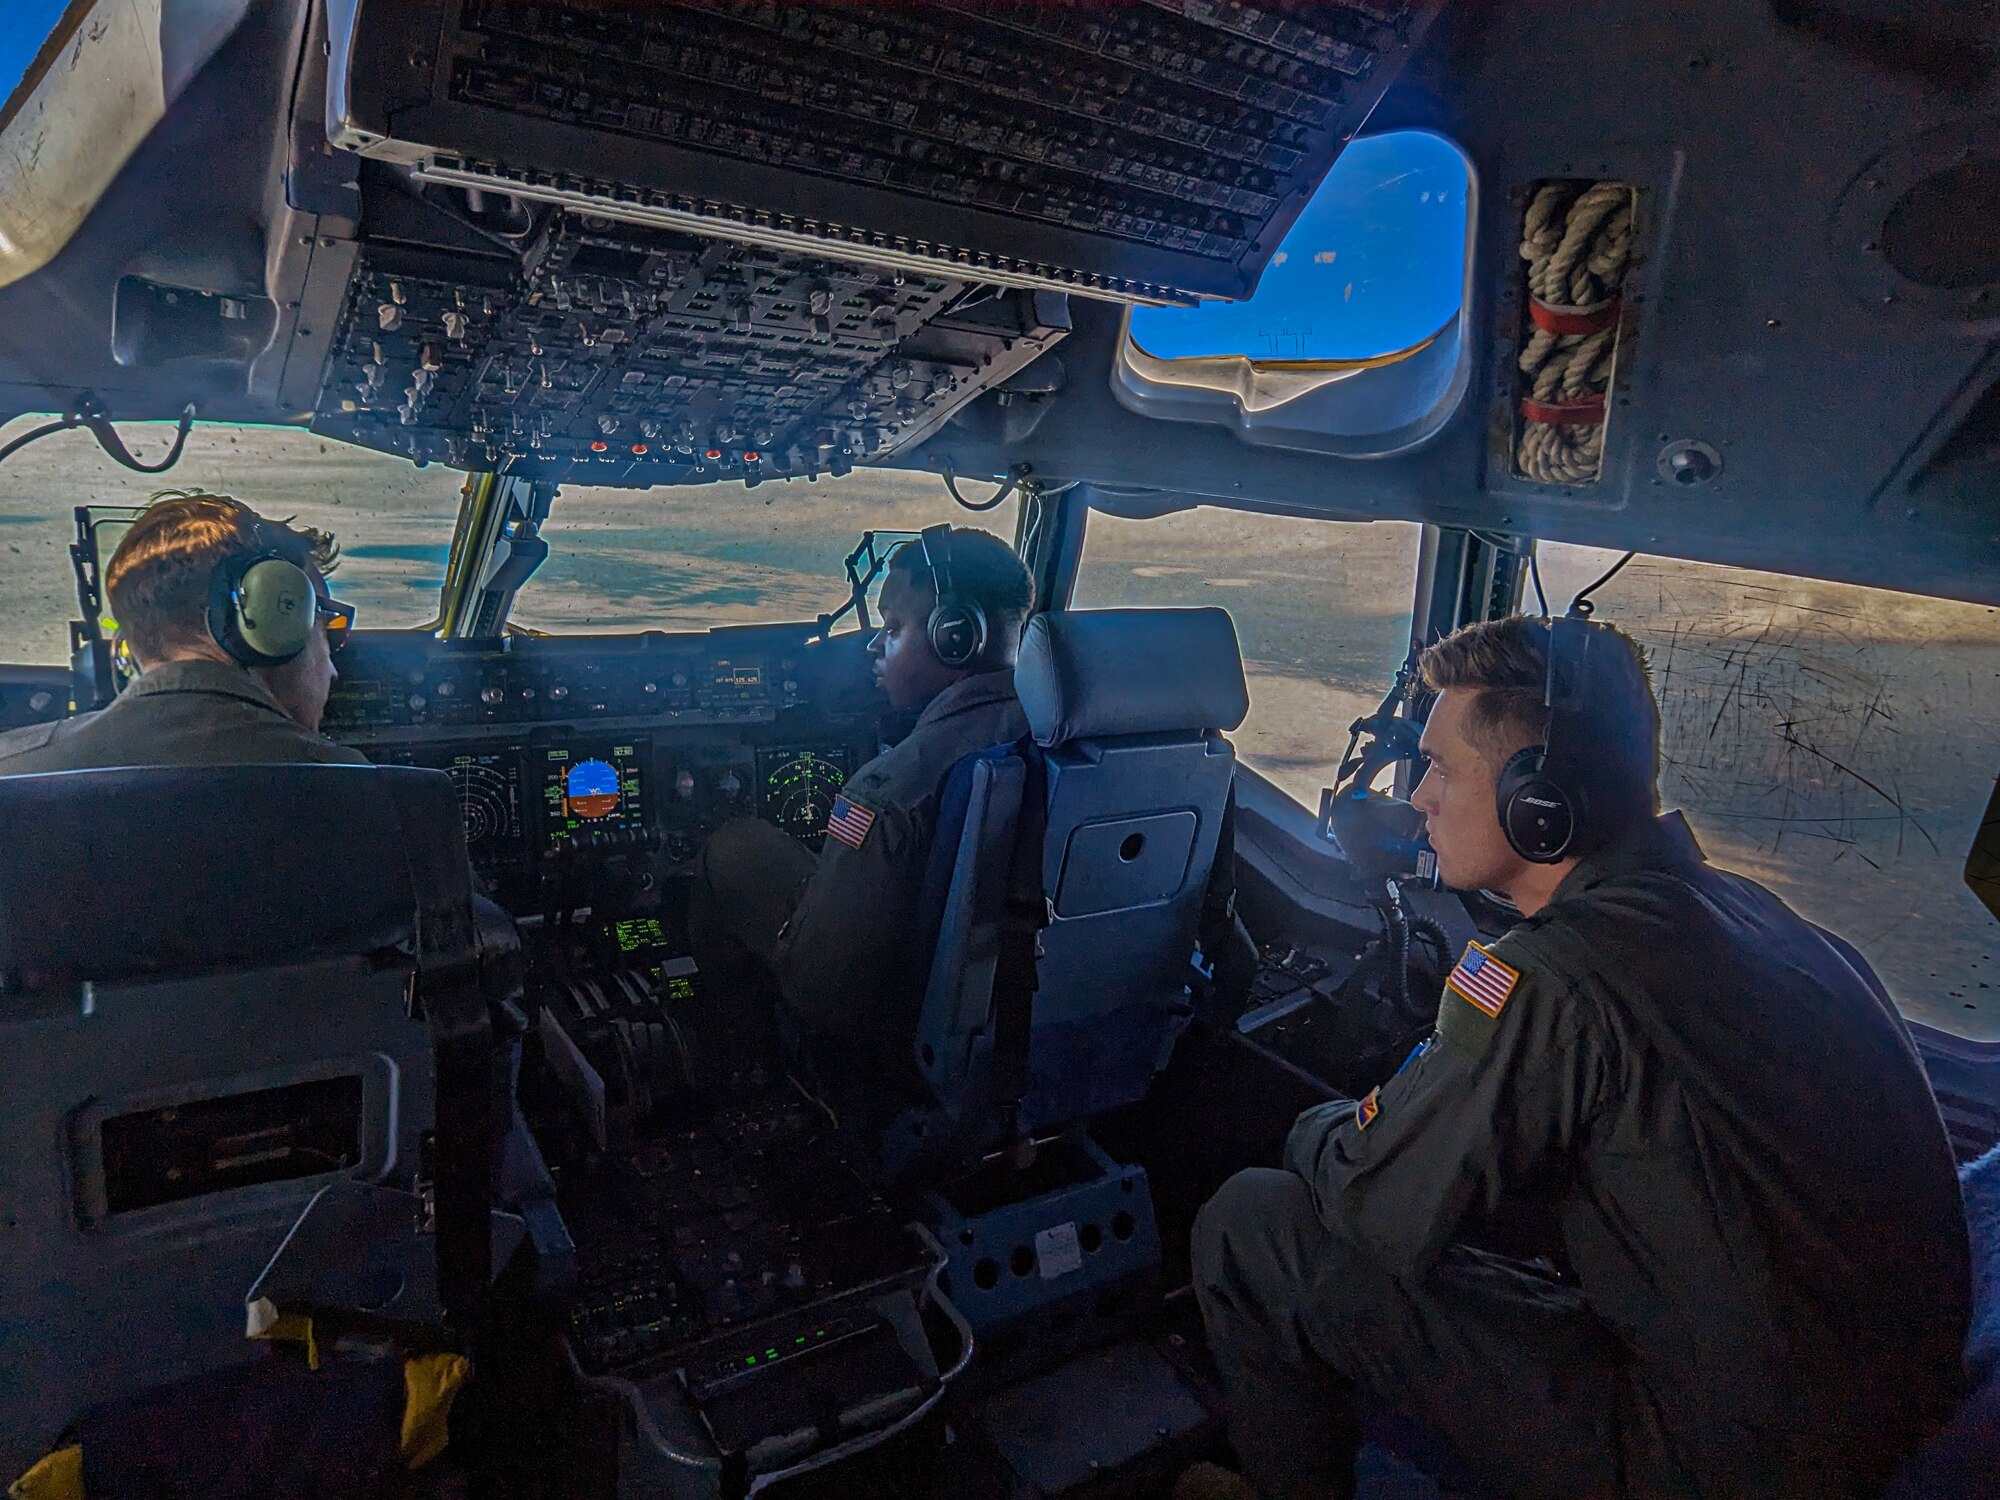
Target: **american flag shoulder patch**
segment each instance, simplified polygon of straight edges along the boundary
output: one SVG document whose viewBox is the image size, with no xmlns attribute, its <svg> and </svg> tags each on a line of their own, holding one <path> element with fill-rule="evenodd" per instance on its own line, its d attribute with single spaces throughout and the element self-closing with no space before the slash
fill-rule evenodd
<svg viewBox="0 0 2000 1500">
<path fill-rule="evenodd" d="M 1380 1112 L 1379 1097 L 1379 1086 L 1369 1092 L 1359 1103 L 1356 1118 L 1357 1128 L 1364 1130 L 1372 1123 Z"/>
<path fill-rule="evenodd" d="M 1446 980 L 1447 987 L 1489 1018 L 1498 1019 L 1520 979 L 1519 972 L 1486 951 L 1476 942 L 1469 942 L 1463 955 Z"/>
<path fill-rule="evenodd" d="M 829 836 L 854 849 L 860 849 L 867 837 L 876 816 L 875 811 L 843 794 L 836 797 L 830 812 L 825 832 Z"/>
</svg>

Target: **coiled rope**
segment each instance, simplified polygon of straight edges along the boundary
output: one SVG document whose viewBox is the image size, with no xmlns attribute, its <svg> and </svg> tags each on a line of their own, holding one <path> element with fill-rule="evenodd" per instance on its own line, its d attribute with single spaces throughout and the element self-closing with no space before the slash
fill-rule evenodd
<svg viewBox="0 0 2000 1500">
<path fill-rule="evenodd" d="M 1515 457 L 1520 473 L 1537 482 L 1564 484 L 1593 482 L 1598 476 L 1603 456 L 1605 396 L 1611 380 L 1619 317 L 1619 300 L 1633 245 L 1633 191 L 1627 183 L 1603 182 L 1583 188 L 1574 183 L 1549 184 L 1537 192 L 1526 213 L 1520 254 L 1528 263 L 1528 285 L 1533 331 L 1517 362 L 1524 377 L 1523 424 Z"/>
</svg>

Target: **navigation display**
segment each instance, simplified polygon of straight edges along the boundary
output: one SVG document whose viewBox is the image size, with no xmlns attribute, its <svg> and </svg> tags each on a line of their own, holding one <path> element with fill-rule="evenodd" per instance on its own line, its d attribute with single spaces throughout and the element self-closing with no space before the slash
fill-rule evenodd
<svg viewBox="0 0 2000 1500">
<path fill-rule="evenodd" d="M 444 771 L 452 779 L 470 860 L 475 868 L 484 871 L 517 862 L 526 850 L 521 802 L 519 761 L 513 750 L 476 749 L 453 755 L 403 750 L 377 755 L 381 763 L 414 766 Z"/>
<path fill-rule="evenodd" d="M 457 796 L 469 853 L 476 866 L 511 861 L 523 851 L 520 809 L 518 764 L 513 754 L 499 753 L 458 754 L 442 767 L 451 777 Z"/>
<path fill-rule="evenodd" d="M 534 753 L 540 771 L 544 845 L 553 851 L 567 837 L 595 830 L 635 830 L 645 827 L 644 777 L 642 768 L 646 753 L 644 745 L 632 742 L 590 747 L 551 747 Z"/>
<path fill-rule="evenodd" d="M 848 774 L 848 751 L 844 748 L 764 750 L 757 759 L 760 784 L 759 810 L 763 817 L 815 851 L 823 845 L 828 817 Z"/>
</svg>

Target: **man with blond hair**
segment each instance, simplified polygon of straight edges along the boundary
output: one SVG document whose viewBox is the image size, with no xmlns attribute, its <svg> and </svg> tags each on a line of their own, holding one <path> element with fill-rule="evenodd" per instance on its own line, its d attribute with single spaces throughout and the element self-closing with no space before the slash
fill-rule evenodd
<svg viewBox="0 0 2000 1500">
<path fill-rule="evenodd" d="M 1425 651 L 1420 670 L 1437 697 L 1421 736 L 1428 767 L 1414 795 L 1447 885 L 1502 896 L 1520 915 L 1505 933 L 1471 943 L 1444 985 L 1432 1041 L 1366 1098 L 1315 1106 L 1295 1122 L 1280 1169 L 1239 1172 L 1204 1208 L 1193 1231 L 1194 1278 L 1244 1474 L 1190 1473 L 1179 1494 L 1291 1500 L 1352 1494 L 1363 1401 L 1417 1423 L 1486 1491 L 1511 1496 L 1871 1497 L 1957 1398 L 1971 1291 L 1967 1231 L 1950 1147 L 1920 1060 L 1900 1017 L 1861 957 L 1751 881 L 1709 866 L 1680 814 L 1658 815 L 1659 715 L 1639 648 L 1620 632 L 1575 616 L 1555 622 L 1517 618 L 1468 626 Z M 1504 1221 L 1511 1255 L 1492 1248 Z"/>
<path fill-rule="evenodd" d="M 317 733 L 336 670 L 332 658 L 352 627 L 353 610 L 329 597 L 325 581 L 338 552 L 327 534 L 266 519 L 228 496 L 191 491 L 163 494 L 135 521 L 105 568 L 105 592 L 124 647 L 141 675 L 103 710 L 0 735 L 0 775 L 124 766 L 298 763 L 366 764 L 365 758 Z"/>
</svg>

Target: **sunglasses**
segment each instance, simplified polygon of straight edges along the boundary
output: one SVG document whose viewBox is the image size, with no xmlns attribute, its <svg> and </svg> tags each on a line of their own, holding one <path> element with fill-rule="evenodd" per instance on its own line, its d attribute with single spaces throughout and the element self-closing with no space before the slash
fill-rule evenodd
<svg viewBox="0 0 2000 1500">
<path fill-rule="evenodd" d="M 329 651 L 338 651 L 346 644 L 353 629 L 357 611 L 354 606 L 325 596 L 318 596 L 316 600 L 316 613 L 323 620 Z"/>
</svg>

